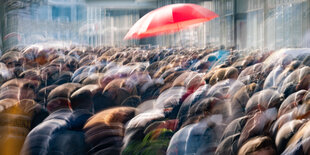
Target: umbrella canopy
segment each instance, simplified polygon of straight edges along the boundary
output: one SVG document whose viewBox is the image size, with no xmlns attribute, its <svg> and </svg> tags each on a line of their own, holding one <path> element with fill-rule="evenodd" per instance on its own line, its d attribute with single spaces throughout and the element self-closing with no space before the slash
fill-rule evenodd
<svg viewBox="0 0 310 155">
<path fill-rule="evenodd" d="M 194 4 L 171 4 L 173 5 L 168 5 L 154 10 L 148 13 L 136 22 L 126 35 L 124 39 L 137 39 L 154 36 L 164 33 L 169 33 L 179 31 L 183 29 L 187 28 L 192 25 L 208 21 L 219 16 L 215 13 L 198 5 Z"/>
</svg>

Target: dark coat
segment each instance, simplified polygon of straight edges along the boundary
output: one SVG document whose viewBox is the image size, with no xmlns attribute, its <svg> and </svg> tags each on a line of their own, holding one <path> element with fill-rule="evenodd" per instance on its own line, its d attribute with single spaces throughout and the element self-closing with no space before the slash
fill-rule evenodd
<svg viewBox="0 0 310 155">
<path fill-rule="evenodd" d="M 22 149 L 21 154 L 31 155 L 38 154 L 42 155 L 47 154 L 53 154 L 58 153 L 67 154 L 85 154 L 85 150 L 84 135 L 81 130 L 86 121 L 91 115 L 89 112 L 82 110 L 72 111 L 68 109 L 62 109 L 53 113 L 46 118 L 43 123 L 34 128 L 28 135 L 26 139 Z M 64 144 L 66 145 L 59 145 Z"/>
</svg>

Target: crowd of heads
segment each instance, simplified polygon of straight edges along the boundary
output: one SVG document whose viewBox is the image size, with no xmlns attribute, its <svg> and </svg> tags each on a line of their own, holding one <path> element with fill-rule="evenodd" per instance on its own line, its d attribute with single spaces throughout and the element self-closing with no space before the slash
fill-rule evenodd
<svg viewBox="0 0 310 155">
<path fill-rule="evenodd" d="M 81 46 L 61 47 L 30 46 L 23 49 L 9 50 L 0 57 L 0 145 L 0 154 L 6 155 L 19 154 L 105 154 L 166 154 L 170 155 L 187 154 L 245 155 L 252 154 L 310 154 L 310 148 L 310 129 L 310 94 L 308 90 L 310 86 L 310 49 L 301 49 L 298 53 L 292 49 L 276 51 L 257 51 L 247 52 L 226 50 L 222 48 L 218 49 L 176 48 L 159 48 L 145 49 L 130 47 L 123 48 L 109 47 L 98 47 L 94 48 Z"/>
</svg>

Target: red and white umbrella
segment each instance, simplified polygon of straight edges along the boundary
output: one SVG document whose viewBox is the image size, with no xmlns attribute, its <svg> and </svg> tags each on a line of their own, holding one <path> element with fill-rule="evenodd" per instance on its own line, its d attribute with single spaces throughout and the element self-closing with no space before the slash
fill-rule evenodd
<svg viewBox="0 0 310 155">
<path fill-rule="evenodd" d="M 207 9 L 195 4 L 172 4 L 154 10 L 150 12 L 145 15 L 135 23 L 129 31 L 124 38 L 125 40 L 130 39 L 138 39 L 155 36 L 167 33 L 171 33 L 179 31 L 193 25 L 200 23 L 207 22 L 219 16 L 217 14 Z"/>
</svg>

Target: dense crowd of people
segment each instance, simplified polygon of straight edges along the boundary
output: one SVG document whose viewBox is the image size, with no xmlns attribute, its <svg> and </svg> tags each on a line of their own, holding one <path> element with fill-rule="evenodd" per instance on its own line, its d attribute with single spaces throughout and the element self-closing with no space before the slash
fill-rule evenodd
<svg viewBox="0 0 310 155">
<path fill-rule="evenodd" d="M 139 154 L 166 154 L 171 155 L 194 154 L 239 155 L 260 154 L 265 155 L 284 154 L 310 154 L 310 94 L 308 90 L 310 85 L 310 49 L 290 49 L 275 51 L 257 51 L 247 52 L 218 49 L 161 48 L 145 49 L 130 47 L 125 48 L 105 47 L 92 48 L 75 46 L 59 48 L 53 47 L 30 46 L 20 50 L 11 50 L 1 56 L 0 61 L 0 116 L 0 154 L 5 155 L 23 154 L 27 155 L 44 154 L 52 155 L 65 154 L 122 154 L 126 155 Z"/>
</svg>

